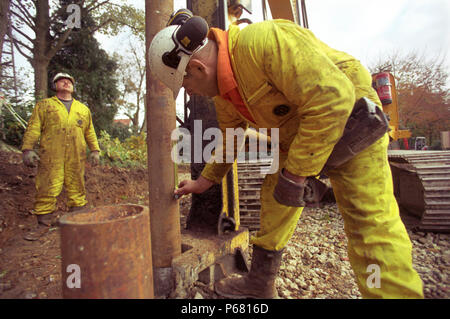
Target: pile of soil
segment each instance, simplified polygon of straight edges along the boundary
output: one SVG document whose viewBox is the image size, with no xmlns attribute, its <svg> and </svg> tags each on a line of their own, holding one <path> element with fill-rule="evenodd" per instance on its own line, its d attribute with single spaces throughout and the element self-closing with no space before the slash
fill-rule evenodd
<svg viewBox="0 0 450 319">
<path fill-rule="evenodd" d="M 61 283 L 61 259 L 59 227 L 53 227 L 44 235 L 36 241 L 28 241 L 23 238 L 25 234 L 34 229 L 37 224 L 36 217 L 31 214 L 36 193 L 35 186 L 35 177 L 37 173 L 37 168 L 28 168 L 23 164 L 21 153 L 7 152 L 0 151 L 0 195 L 1 199 L 0 212 L 0 298 L 62 298 Z M 87 163 L 85 175 L 88 206 L 93 207 L 116 204 L 133 204 L 148 205 L 148 174 L 146 169 L 129 169 L 105 166 L 92 167 Z M 57 208 L 58 215 L 62 215 L 68 211 L 66 195 L 64 189 L 58 199 Z M 183 200 L 180 204 L 182 214 L 186 215 L 189 205 Z"/>
</svg>

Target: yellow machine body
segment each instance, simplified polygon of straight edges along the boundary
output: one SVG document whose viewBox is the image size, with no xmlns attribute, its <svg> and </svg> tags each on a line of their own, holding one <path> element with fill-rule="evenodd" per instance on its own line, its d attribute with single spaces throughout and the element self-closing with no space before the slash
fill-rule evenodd
<svg viewBox="0 0 450 319">
<path fill-rule="evenodd" d="M 400 127 L 399 111 L 398 104 L 398 98 L 394 76 L 389 72 L 389 78 L 391 86 L 392 96 L 392 103 L 388 104 L 382 106 L 384 112 L 388 115 L 389 119 L 389 126 L 390 130 L 389 135 L 391 139 L 395 141 L 399 139 L 411 137 L 411 132 L 408 130 L 402 130 L 398 127 Z M 371 76 L 375 83 L 375 78 L 378 73 Z"/>
</svg>

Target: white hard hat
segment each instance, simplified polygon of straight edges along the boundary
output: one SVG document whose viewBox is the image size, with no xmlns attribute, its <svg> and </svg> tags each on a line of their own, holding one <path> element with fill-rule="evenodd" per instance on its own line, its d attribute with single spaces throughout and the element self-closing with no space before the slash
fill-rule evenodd
<svg viewBox="0 0 450 319">
<path fill-rule="evenodd" d="M 55 75 L 53 79 L 52 83 L 57 83 L 55 82 L 62 78 L 66 78 L 70 80 L 74 86 L 75 82 L 74 78 L 70 75 L 66 73 L 59 73 Z"/>
<path fill-rule="evenodd" d="M 204 46 L 207 42 L 208 25 L 204 19 L 198 16 L 194 16 L 186 21 L 183 25 L 172 25 L 165 28 L 158 32 L 154 37 L 149 48 L 149 62 L 151 72 L 172 91 L 175 100 L 182 85 L 186 67 L 192 55 Z"/>
</svg>

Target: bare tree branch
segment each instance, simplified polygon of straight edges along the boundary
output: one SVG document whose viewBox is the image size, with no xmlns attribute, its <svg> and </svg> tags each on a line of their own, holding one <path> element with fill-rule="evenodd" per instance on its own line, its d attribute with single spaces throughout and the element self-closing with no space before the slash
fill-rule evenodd
<svg viewBox="0 0 450 319">
<path fill-rule="evenodd" d="M 30 52 L 34 52 L 33 49 L 34 48 L 32 48 L 26 44 L 19 40 L 15 38 L 14 37 L 13 42 L 14 42 L 19 44 L 30 51 Z"/>
<path fill-rule="evenodd" d="M 46 56 L 51 59 L 56 53 L 57 52 L 62 48 L 70 34 L 72 30 L 72 28 L 68 28 L 64 33 L 57 41 L 57 43 L 53 46 L 51 48 L 47 53 Z"/>
<path fill-rule="evenodd" d="M 144 30 L 133 25 L 127 24 L 129 23 L 119 22 L 122 23 L 120 24 L 129 28 L 136 33 L 143 32 Z"/>
<path fill-rule="evenodd" d="M 33 58 L 30 56 L 24 53 L 18 45 L 17 42 L 21 42 L 16 39 L 13 39 L 12 41 L 14 45 L 22 56 L 23 56 L 31 63 Z M 28 48 L 32 54 L 33 51 Z"/>
<path fill-rule="evenodd" d="M 33 43 L 34 43 L 34 39 L 31 38 L 26 34 L 19 29 L 14 26 L 11 26 L 12 29 L 20 34 L 24 37 L 29 41 Z"/>
<path fill-rule="evenodd" d="M 109 19 L 111 18 L 108 19 L 101 24 L 97 26 L 94 28 L 89 28 L 89 33 L 92 34 L 94 33 L 98 30 L 102 28 L 106 25 L 113 21 L 113 19 Z"/>
<path fill-rule="evenodd" d="M 28 26 L 28 27 L 34 31 L 34 24 L 30 24 L 30 22 L 28 22 L 25 18 L 14 11 L 12 10 L 10 10 L 11 14 L 12 14 L 16 17 L 22 22 Z"/>
<path fill-rule="evenodd" d="M 89 7 L 90 6 L 86 7 L 88 13 L 92 11 L 93 10 L 94 10 L 103 5 L 109 3 L 109 0 L 106 0 L 106 1 L 99 3 L 96 5 L 91 5 L 93 6 Z"/>
<path fill-rule="evenodd" d="M 13 60 L 10 60 L 0 63 L 0 66 L 6 66 L 11 65 L 12 61 Z"/>
<path fill-rule="evenodd" d="M 16 1 L 11 1 L 11 4 L 17 8 L 18 8 L 21 13 L 22 13 L 24 18 L 28 21 L 29 24 L 28 24 L 32 29 L 34 26 L 33 17 L 23 5 L 20 1 L 19 2 L 18 0 L 16 5 Z"/>
</svg>

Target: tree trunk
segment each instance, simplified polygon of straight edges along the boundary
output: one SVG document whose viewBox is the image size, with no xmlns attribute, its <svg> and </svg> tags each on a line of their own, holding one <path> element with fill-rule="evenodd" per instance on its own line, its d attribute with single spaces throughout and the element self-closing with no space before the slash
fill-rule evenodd
<svg viewBox="0 0 450 319">
<path fill-rule="evenodd" d="M 3 47 L 3 43 L 5 38 L 5 34 L 7 33 L 7 29 L 9 25 L 9 16 L 10 0 L 2 0 L 0 3 L 0 62 L 2 58 Z"/>
<path fill-rule="evenodd" d="M 49 36 L 50 25 L 49 18 L 49 5 L 48 0 L 37 0 L 35 4 L 36 8 L 36 18 L 35 22 L 36 26 L 35 31 L 36 36 L 34 45 L 33 60 L 32 64 L 35 72 L 35 97 L 38 99 L 47 98 L 47 92 L 48 79 L 47 70 L 50 59 L 47 56 L 50 41 Z"/>
<path fill-rule="evenodd" d="M 136 111 L 134 115 L 133 114 L 132 125 L 132 129 L 133 135 L 137 135 L 139 131 L 139 121 L 140 103 L 140 89 L 137 93 L 136 102 Z"/>
<path fill-rule="evenodd" d="M 147 132 L 147 100 L 146 93 L 144 93 L 144 118 L 143 123 L 139 132 L 140 135 L 143 132 Z"/>
<path fill-rule="evenodd" d="M 34 66 L 35 89 L 35 94 L 36 100 L 47 98 L 48 84 L 48 67 L 49 61 L 45 57 L 43 58 L 37 58 L 35 57 L 33 62 Z"/>
</svg>

